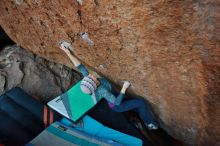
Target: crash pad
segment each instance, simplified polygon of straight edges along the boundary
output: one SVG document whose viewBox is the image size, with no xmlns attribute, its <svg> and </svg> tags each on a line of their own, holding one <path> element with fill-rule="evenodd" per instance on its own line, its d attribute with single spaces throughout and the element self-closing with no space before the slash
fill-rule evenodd
<svg viewBox="0 0 220 146">
<path fill-rule="evenodd" d="M 27 146 L 52 146 L 50 145 L 57 146 L 65 145 L 72 146 L 78 145 L 83 146 L 123 146 L 123 145 L 117 142 L 112 141 L 107 139 L 99 138 L 100 137 L 90 135 L 83 132 L 70 127 L 59 122 L 55 122 L 41 133 L 39 135 L 26 145 Z"/>
<path fill-rule="evenodd" d="M 70 119 L 75 122 L 76 122 L 91 109 L 95 106 L 98 101 L 96 102 L 94 102 L 92 96 L 88 94 L 83 93 L 80 87 L 80 85 L 81 81 L 80 81 L 71 88 L 68 91 L 61 95 L 49 102 L 48 103 L 49 106 L 53 109 L 69 119 Z"/>
</svg>

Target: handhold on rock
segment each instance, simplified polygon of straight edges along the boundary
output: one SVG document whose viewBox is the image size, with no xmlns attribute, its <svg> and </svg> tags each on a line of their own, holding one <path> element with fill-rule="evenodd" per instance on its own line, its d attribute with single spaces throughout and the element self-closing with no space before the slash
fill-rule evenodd
<svg viewBox="0 0 220 146">
<path fill-rule="evenodd" d="M 65 41 L 60 41 L 59 44 L 59 46 L 63 45 L 66 49 L 68 49 L 72 51 L 74 51 L 74 49 L 71 45 L 71 44 Z"/>
<path fill-rule="evenodd" d="M 99 68 L 103 69 L 107 68 L 107 65 L 106 64 L 102 64 L 98 66 Z"/>
<path fill-rule="evenodd" d="M 23 1 L 23 0 L 15 0 L 15 2 L 18 6 L 19 5 L 24 2 Z"/>
<path fill-rule="evenodd" d="M 89 37 L 88 33 L 84 32 L 82 33 L 80 33 L 80 35 L 83 41 L 87 42 L 89 45 L 93 46 L 94 44 L 94 43 Z"/>
<path fill-rule="evenodd" d="M 83 2 L 83 0 L 77 0 L 77 1 L 81 6 Z"/>
</svg>

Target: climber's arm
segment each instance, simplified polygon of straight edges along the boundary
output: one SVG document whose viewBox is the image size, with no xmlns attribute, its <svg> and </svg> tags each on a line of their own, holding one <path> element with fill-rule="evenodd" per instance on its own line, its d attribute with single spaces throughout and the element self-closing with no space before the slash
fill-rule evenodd
<svg viewBox="0 0 220 146">
<path fill-rule="evenodd" d="M 125 82 L 124 83 L 124 84 L 119 95 L 118 94 L 117 98 L 107 89 L 101 84 L 100 86 L 96 91 L 96 95 L 99 97 L 105 98 L 105 100 L 106 100 L 110 103 L 114 105 L 120 105 L 122 100 L 123 100 L 124 96 L 125 96 L 125 92 L 130 85 L 131 84 L 127 81 Z"/>
<path fill-rule="evenodd" d="M 89 72 L 88 71 L 83 64 L 78 64 L 80 65 L 76 66 L 79 71 L 81 72 L 84 77 L 89 75 Z"/>
<path fill-rule="evenodd" d="M 60 48 L 65 52 L 72 62 L 76 67 L 80 65 L 81 64 L 79 60 L 69 51 L 69 49 L 64 48 L 66 47 L 61 46 Z"/>
<path fill-rule="evenodd" d="M 127 89 L 130 85 L 131 84 L 127 81 L 125 81 L 119 95 L 117 97 L 114 103 L 116 105 L 120 105 L 125 95 L 125 93 Z"/>
<path fill-rule="evenodd" d="M 67 55 L 69 57 L 71 61 L 75 66 L 83 75 L 84 76 L 88 76 L 89 74 L 88 70 L 84 67 L 85 66 L 81 64 L 81 63 L 77 58 L 77 57 L 72 54 L 69 49 L 65 48 L 62 44 L 60 47 Z"/>
<path fill-rule="evenodd" d="M 80 65 L 81 64 L 79 60 L 73 55 L 69 52 L 70 53 L 67 53 L 68 56 L 72 62 L 76 67 Z"/>
<path fill-rule="evenodd" d="M 84 77 L 89 75 L 89 72 L 88 71 L 83 64 L 81 64 L 79 60 L 73 55 L 72 55 L 70 51 L 69 53 L 67 53 L 68 56 L 75 66 L 82 74 Z"/>
</svg>

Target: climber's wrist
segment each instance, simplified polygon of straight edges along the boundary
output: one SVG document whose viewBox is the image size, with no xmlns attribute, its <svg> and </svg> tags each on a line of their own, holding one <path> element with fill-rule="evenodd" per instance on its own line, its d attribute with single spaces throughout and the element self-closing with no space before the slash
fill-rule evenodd
<svg viewBox="0 0 220 146">
<path fill-rule="evenodd" d="M 120 93 L 125 94 L 127 88 L 123 87 L 120 92 Z"/>
<path fill-rule="evenodd" d="M 68 52 L 64 52 L 69 56 L 73 56 L 71 52 L 70 51 L 66 51 Z"/>
</svg>

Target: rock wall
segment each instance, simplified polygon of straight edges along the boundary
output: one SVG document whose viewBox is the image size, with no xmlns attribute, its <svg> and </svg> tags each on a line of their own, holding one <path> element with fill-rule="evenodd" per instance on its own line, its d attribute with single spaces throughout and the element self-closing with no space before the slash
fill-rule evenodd
<svg viewBox="0 0 220 146">
<path fill-rule="evenodd" d="M 56 64 L 48 61 L 29 52 L 23 49 L 16 45 L 12 45 L 14 46 L 9 46 L 4 48 L 0 53 L 0 95 L 14 87 L 19 86 L 31 95 L 34 95 L 42 98 L 46 100 L 56 97 L 67 90 L 81 78 L 79 74 L 75 71 L 68 68 L 63 65 Z"/>
<path fill-rule="evenodd" d="M 59 50 L 58 43 L 63 40 L 70 42 L 75 48 L 75 54 L 85 63 L 118 84 L 120 80 L 129 80 L 133 85 L 131 91 L 136 94 L 142 96 L 151 103 L 163 128 L 175 137 L 182 140 L 189 145 L 219 145 L 220 126 L 219 107 L 220 102 L 219 98 L 220 92 L 220 55 L 219 40 L 220 30 L 219 25 L 220 15 L 220 1 L 208 0 L 188 0 L 182 1 L 160 0 L 80 0 L 55 0 L 51 1 L 43 0 L 0 0 L 0 24 L 7 33 L 12 39 L 23 47 L 47 59 L 73 67 L 64 53 Z"/>
</svg>

